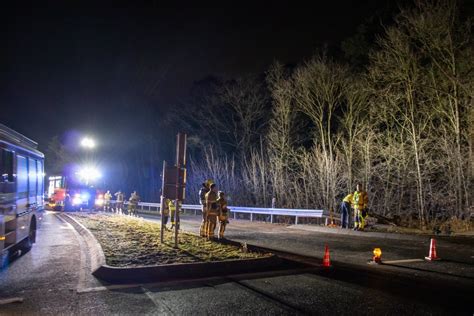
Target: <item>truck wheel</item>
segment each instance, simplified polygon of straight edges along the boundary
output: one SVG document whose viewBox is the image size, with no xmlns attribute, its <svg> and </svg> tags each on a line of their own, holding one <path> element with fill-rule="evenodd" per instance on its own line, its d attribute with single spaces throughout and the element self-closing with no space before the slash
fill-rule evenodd
<svg viewBox="0 0 474 316">
<path fill-rule="evenodd" d="M 20 246 L 19 249 L 21 250 L 22 254 L 26 253 L 31 250 L 32 247 L 34 242 L 36 241 L 36 222 L 33 217 L 32 221 L 31 219 L 30 227 L 28 237 L 22 241 Z"/>
</svg>

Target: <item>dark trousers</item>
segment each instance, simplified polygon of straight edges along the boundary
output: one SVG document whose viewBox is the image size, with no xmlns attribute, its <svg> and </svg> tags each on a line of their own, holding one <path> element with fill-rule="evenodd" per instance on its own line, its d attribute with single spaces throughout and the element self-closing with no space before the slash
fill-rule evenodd
<svg viewBox="0 0 474 316">
<path fill-rule="evenodd" d="M 341 205 L 341 228 L 350 228 L 351 223 L 350 222 L 351 214 L 351 210 L 350 203 L 346 202 L 342 202 Z"/>
</svg>

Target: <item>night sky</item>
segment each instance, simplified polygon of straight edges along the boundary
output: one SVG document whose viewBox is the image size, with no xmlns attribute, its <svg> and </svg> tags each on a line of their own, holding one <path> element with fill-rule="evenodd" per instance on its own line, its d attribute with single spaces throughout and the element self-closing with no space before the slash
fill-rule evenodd
<svg viewBox="0 0 474 316">
<path fill-rule="evenodd" d="M 297 64 L 324 47 L 336 52 L 342 40 L 353 35 L 359 25 L 378 12 L 396 10 L 396 2 L 334 0 L 327 3 L 317 1 L 311 6 L 304 2 L 220 2 L 220 7 L 203 5 L 199 7 L 184 3 L 174 3 L 174 7 L 163 7 L 156 1 L 105 2 L 61 1 L 18 1 L 14 7 L 3 4 L 0 10 L 2 37 L 0 56 L 0 122 L 39 142 L 41 151 L 45 149 L 51 137 L 58 135 L 64 142 L 73 135 L 77 137 L 87 134 L 97 138 L 101 150 L 119 155 L 134 146 L 146 146 L 146 134 L 164 132 L 156 129 L 156 122 L 160 122 L 170 108 L 178 106 L 187 95 L 194 83 L 208 76 L 231 78 L 251 73 L 262 74 L 276 60 L 286 64 Z"/>
<path fill-rule="evenodd" d="M 149 113 L 140 113 L 142 108 L 152 108 L 158 119 L 169 107 L 180 103 L 194 82 L 210 75 L 226 78 L 252 73 L 262 73 L 275 59 L 285 63 L 298 63 L 324 45 L 338 45 L 341 40 L 354 34 L 357 26 L 377 11 L 388 6 L 381 1 L 349 1 L 335 0 L 325 4 L 308 5 L 291 1 L 257 5 L 243 2 L 235 2 L 227 7 L 195 7 L 184 3 L 171 7 L 163 7 L 156 2 L 118 2 L 113 6 L 96 0 L 96 6 L 72 5 L 66 7 L 64 3 L 80 4 L 80 1 L 35 1 L 33 5 L 22 1 L 15 7 L 2 7 L 2 44 L 0 64 L 0 88 L 1 122 L 45 144 L 52 135 L 61 135 L 71 129 L 114 138 L 119 126 L 134 130 Z"/>
</svg>

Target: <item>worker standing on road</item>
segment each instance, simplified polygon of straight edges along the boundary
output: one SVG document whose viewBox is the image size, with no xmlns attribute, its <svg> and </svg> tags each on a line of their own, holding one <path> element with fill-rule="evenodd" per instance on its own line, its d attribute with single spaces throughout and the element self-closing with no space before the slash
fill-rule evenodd
<svg viewBox="0 0 474 316">
<path fill-rule="evenodd" d="M 362 231 L 365 226 L 365 219 L 368 215 L 367 209 L 368 205 L 368 196 L 367 192 L 361 189 L 361 184 L 357 184 L 356 189 L 353 195 L 353 201 L 355 213 L 354 221 L 355 223 L 354 230 L 358 230 Z"/>
<path fill-rule="evenodd" d="M 229 222 L 228 220 L 229 216 L 229 212 L 230 212 L 227 206 L 227 201 L 226 201 L 224 192 L 220 191 L 219 190 L 217 202 L 219 210 L 219 216 L 218 214 L 219 224 L 219 239 L 224 239 L 224 234 L 226 226 Z"/>
<path fill-rule="evenodd" d="M 112 196 L 109 190 L 107 190 L 107 191 L 104 195 L 104 211 L 110 211 L 111 207 L 110 209 L 110 206 Z"/>
<path fill-rule="evenodd" d="M 166 230 L 166 226 L 168 223 L 169 215 L 170 211 L 169 204 L 170 200 L 161 196 L 161 199 L 165 199 L 164 200 L 162 203 L 162 208 L 160 211 L 160 213 L 163 218 L 163 224 Z"/>
<path fill-rule="evenodd" d="M 346 196 L 341 204 L 341 228 L 350 228 L 351 214 L 351 208 L 353 204 L 353 194 L 351 193 Z"/>
<path fill-rule="evenodd" d="M 210 190 L 210 185 L 212 184 L 212 180 L 208 179 L 203 183 L 201 188 L 199 191 L 199 198 L 202 210 L 202 222 L 200 228 L 200 236 L 202 237 L 206 237 L 207 231 L 206 233 L 207 218 L 206 199 L 206 195 Z"/>
<path fill-rule="evenodd" d="M 124 195 L 120 190 L 114 194 L 116 198 L 116 205 L 115 209 L 117 213 L 121 214 L 123 211 Z"/>
<path fill-rule="evenodd" d="M 140 198 L 136 191 L 134 191 L 131 195 L 129 199 L 129 203 L 128 207 L 129 215 L 136 216 L 137 216 L 137 209 Z"/>
<path fill-rule="evenodd" d="M 218 196 L 217 195 L 217 188 L 215 184 L 214 183 L 210 185 L 210 190 L 206 195 L 207 222 L 206 237 L 210 239 L 214 239 L 214 233 L 216 226 L 217 222 L 218 210 L 219 212 L 217 201 Z"/>
<path fill-rule="evenodd" d="M 176 219 L 175 219 L 177 208 L 174 201 L 170 199 L 168 199 L 168 206 L 170 214 L 171 220 L 171 225 L 170 229 L 174 229 L 177 224 L 178 231 L 180 227 L 179 226 L 180 219 L 178 217 L 178 221 L 176 224 Z M 178 208 L 180 208 L 181 204 L 181 202 L 178 202 Z"/>
</svg>

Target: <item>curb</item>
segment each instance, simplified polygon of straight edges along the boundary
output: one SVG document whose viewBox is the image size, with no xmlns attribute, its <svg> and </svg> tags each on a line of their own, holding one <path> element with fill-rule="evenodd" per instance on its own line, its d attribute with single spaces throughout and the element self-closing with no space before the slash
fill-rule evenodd
<svg viewBox="0 0 474 316">
<path fill-rule="evenodd" d="M 85 241 L 88 249 L 89 250 L 91 271 L 92 274 L 106 264 L 105 256 L 101 246 L 94 236 L 87 228 L 70 216 L 64 213 L 61 213 L 57 215 L 73 226 L 73 227 Z"/>
<path fill-rule="evenodd" d="M 61 218 L 71 224 L 84 239 L 89 249 L 89 253 L 91 257 L 91 273 L 96 277 L 107 282 L 114 283 L 160 282 L 204 278 L 229 275 L 262 272 L 267 272 L 271 270 L 284 270 L 290 267 L 302 265 L 301 264 L 273 255 L 266 258 L 207 262 L 187 263 L 181 263 L 161 265 L 130 267 L 115 267 L 107 265 L 102 248 L 96 238 L 86 227 L 70 216 L 66 214 L 60 214 Z M 249 250 L 259 252 L 265 252 L 264 248 L 248 245 L 247 246 Z M 240 243 L 227 240 L 223 244 L 237 245 L 239 247 Z"/>
</svg>

